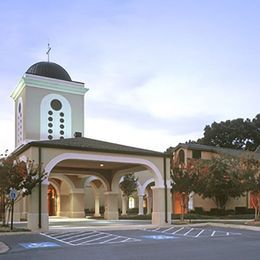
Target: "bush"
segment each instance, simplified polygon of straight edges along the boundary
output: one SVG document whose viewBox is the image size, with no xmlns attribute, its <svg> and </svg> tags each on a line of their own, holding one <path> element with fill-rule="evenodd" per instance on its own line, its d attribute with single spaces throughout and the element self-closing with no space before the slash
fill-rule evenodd
<svg viewBox="0 0 260 260">
<path fill-rule="evenodd" d="M 225 214 L 225 209 L 213 208 L 211 208 L 209 214 L 209 215 L 220 216 L 224 216 Z"/>
<path fill-rule="evenodd" d="M 203 215 L 204 213 L 204 211 L 202 207 L 195 207 L 194 210 L 195 215 L 196 214 Z"/>
<path fill-rule="evenodd" d="M 254 208 L 240 207 L 235 207 L 235 214 L 253 214 L 255 213 L 255 209 Z"/>
</svg>

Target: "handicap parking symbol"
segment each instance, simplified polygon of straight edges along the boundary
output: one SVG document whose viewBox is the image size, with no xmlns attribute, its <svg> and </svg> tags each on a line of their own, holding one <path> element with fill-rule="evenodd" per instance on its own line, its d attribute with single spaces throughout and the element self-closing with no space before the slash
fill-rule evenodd
<svg viewBox="0 0 260 260">
<path fill-rule="evenodd" d="M 21 246 L 27 249 L 43 248 L 54 247 L 59 247 L 60 245 L 56 243 L 50 242 L 40 242 L 36 243 L 20 243 Z"/>
</svg>

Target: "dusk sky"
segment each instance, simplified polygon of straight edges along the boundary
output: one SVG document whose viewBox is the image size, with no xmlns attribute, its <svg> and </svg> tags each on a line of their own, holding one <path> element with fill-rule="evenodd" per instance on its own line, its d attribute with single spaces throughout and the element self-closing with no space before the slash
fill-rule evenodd
<svg viewBox="0 0 260 260">
<path fill-rule="evenodd" d="M 28 68 L 34 63 L 47 60 L 46 52 L 48 41 L 52 47 L 50 60 L 59 64 L 67 70 L 73 80 L 83 82 L 89 90 L 86 95 L 86 117 L 85 136 L 97 139 L 155 150 L 164 151 L 170 146 L 202 137 L 205 125 L 229 119 L 241 118 L 252 118 L 260 112 L 260 1 L 226 0 L 211 1 L 139 0 L 131 0 L 31 1 L 0 1 L 0 30 L 1 34 L 0 63 L 0 154 L 7 148 L 11 151 L 14 147 L 14 104 L 10 94 Z"/>
</svg>

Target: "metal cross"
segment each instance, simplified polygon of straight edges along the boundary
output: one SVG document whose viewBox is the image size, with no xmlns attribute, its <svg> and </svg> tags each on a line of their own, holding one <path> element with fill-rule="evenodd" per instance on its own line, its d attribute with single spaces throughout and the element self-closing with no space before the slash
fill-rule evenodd
<svg viewBox="0 0 260 260">
<path fill-rule="evenodd" d="M 48 57 L 48 63 L 50 59 L 50 54 L 51 48 L 49 42 L 48 44 L 48 48 L 46 53 Z"/>
</svg>

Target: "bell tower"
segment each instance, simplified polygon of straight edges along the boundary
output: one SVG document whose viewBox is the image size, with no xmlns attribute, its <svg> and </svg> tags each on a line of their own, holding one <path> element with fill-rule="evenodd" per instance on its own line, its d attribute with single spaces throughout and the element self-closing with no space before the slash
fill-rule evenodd
<svg viewBox="0 0 260 260">
<path fill-rule="evenodd" d="M 84 83 L 72 81 L 68 73 L 64 68 L 57 64 L 52 62 L 39 62 L 34 64 L 28 69 L 11 95 L 15 102 L 15 146 L 17 147 L 25 143 L 35 140 L 49 140 L 71 138 L 75 132 L 81 132 L 84 137 L 84 95 L 89 90 L 85 88 Z"/>
</svg>

